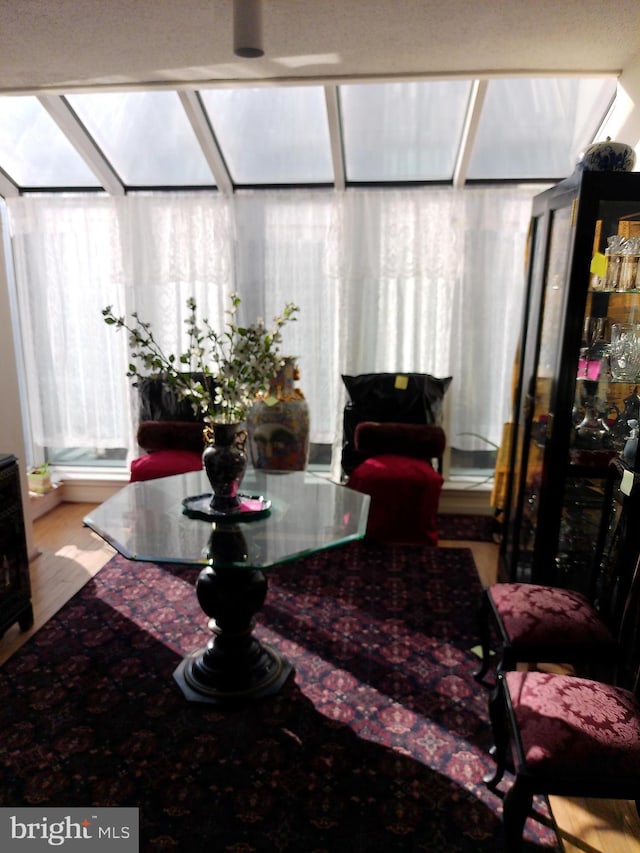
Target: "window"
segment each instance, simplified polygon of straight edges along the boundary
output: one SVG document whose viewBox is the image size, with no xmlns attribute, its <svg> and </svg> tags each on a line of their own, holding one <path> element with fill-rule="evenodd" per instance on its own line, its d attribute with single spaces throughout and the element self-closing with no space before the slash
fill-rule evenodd
<svg viewBox="0 0 640 853">
<path fill-rule="evenodd" d="M 110 302 L 164 323 L 167 337 L 181 328 L 179 307 L 192 290 L 211 296 L 217 312 L 230 290 L 239 289 L 252 316 L 268 313 L 290 298 L 301 303 L 302 319 L 291 345 L 301 358 L 302 388 L 312 399 L 318 459 L 340 440 L 339 372 L 397 370 L 451 374 L 452 460 L 456 467 L 486 470 L 494 450 L 462 433 L 474 432 L 497 444 L 508 406 L 511 366 L 518 328 L 522 261 L 533 181 L 557 180 L 571 173 L 578 153 L 598 135 L 616 90 L 615 78 L 562 78 L 469 80 L 369 81 L 336 85 L 218 86 L 188 91 L 95 92 L 52 97 L 0 97 L 0 190 L 17 193 L 9 201 L 27 371 L 31 373 L 29 411 L 36 441 L 70 464 L 118 465 L 134 452 L 134 405 L 126 380 L 126 340 L 105 333 L 99 311 Z M 107 194 L 90 148 L 116 177 Z M 501 290 L 500 324 L 493 322 L 495 311 L 495 281 L 510 280 L 512 287 Z"/>
</svg>

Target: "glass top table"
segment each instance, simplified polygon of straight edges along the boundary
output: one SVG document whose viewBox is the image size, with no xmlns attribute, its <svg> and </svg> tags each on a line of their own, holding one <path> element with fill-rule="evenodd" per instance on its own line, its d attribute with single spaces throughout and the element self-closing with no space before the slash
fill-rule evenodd
<svg viewBox="0 0 640 853">
<path fill-rule="evenodd" d="M 366 530 L 370 497 L 309 472 L 273 472 L 248 469 L 241 484 L 241 493 L 257 500 L 256 505 L 269 505 L 267 510 L 251 515 L 206 519 L 186 514 L 192 498 L 208 494 L 210 487 L 205 471 L 128 484 L 85 517 L 83 522 L 129 560 L 202 565 L 195 592 L 214 636 L 206 646 L 190 654 L 173 674 L 188 700 L 219 704 L 234 703 L 277 693 L 293 668 L 278 652 L 254 636 L 255 614 L 262 608 L 267 592 L 266 569 L 364 537 Z"/>
<path fill-rule="evenodd" d="M 128 559 L 158 562 L 261 568 L 266 568 L 362 537 L 366 530 L 369 498 L 323 477 L 306 472 L 267 472 L 248 469 L 242 483 L 241 492 L 252 497 L 260 496 L 269 500 L 271 505 L 267 512 L 254 518 L 250 515 L 228 521 L 223 518 L 206 520 L 191 517 L 184 512 L 183 501 L 192 496 L 206 494 L 210 487 L 204 471 L 129 484 L 86 516 L 84 522 Z"/>
</svg>

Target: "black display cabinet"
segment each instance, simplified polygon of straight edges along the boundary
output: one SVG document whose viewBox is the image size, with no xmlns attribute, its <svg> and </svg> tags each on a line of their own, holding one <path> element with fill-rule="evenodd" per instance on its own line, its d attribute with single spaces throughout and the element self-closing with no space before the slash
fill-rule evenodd
<svg viewBox="0 0 640 853">
<path fill-rule="evenodd" d="M 578 172 L 534 199 L 528 245 L 526 295 L 517 364 L 502 543 L 500 574 L 503 579 L 550 584 L 586 591 L 591 589 L 610 460 L 625 453 L 633 471 L 638 463 L 630 458 L 633 417 L 640 414 L 638 371 L 621 358 L 617 338 L 628 325 L 640 324 L 640 280 L 637 257 L 632 251 L 640 236 L 640 173 Z"/>
<path fill-rule="evenodd" d="M 14 623 L 18 622 L 21 630 L 28 630 L 33 624 L 29 570 L 18 464 L 14 456 L 0 454 L 0 636 Z"/>
</svg>

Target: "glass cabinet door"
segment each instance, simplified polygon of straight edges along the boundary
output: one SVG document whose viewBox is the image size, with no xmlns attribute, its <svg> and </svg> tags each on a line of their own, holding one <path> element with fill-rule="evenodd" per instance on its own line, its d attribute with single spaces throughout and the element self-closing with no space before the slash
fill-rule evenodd
<svg viewBox="0 0 640 853">
<path fill-rule="evenodd" d="M 607 476 L 613 476 L 609 464 L 612 457 L 621 456 L 630 470 L 636 470 L 636 450 L 640 411 L 638 384 L 640 373 L 640 280 L 637 276 L 640 253 L 640 201 L 599 200 L 594 226 L 585 307 L 582 319 L 577 367 L 573 393 L 570 432 L 568 473 L 564 486 L 560 533 L 555 565 L 557 583 L 588 593 L 598 567 L 595 547 L 603 517 L 603 501 Z"/>
<path fill-rule="evenodd" d="M 640 470 L 640 454 L 636 460 L 640 412 L 640 174 L 586 173 L 575 176 L 534 199 L 527 302 L 514 417 L 514 432 L 502 553 L 502 573 L 507 579 L 555 584 L 589 592 L 598 569 L 597 542 L 602 542 L 603 502 L 612 457 L 622 457 L 632 470 Z"/>
<path fill-rule="evenodd" d="M 534 241 L 532 264 L 532 282 L 541 280 L 546 267 L 536 334 L 530 334 L 524 355 L 524 380 L 527 387 L 523 391 L 523 405 L 520 420 L 522 426 L 520 433 L 522 468 L 519 473 L 521 479 L 518 509 L 515 515 L 515 528 L 511 533 L 517 558 L 518 580 L 530 579 L 532 562 L 539 520 L 540 490 L 548 432 L 552 424 L 551 415 L 552 391 L 563 325 L 564 306 L 566 298 L 571 230 L 571 206 L 550 212 L 548 245 L 539 232 Z M 542 217 L 536 224 L 537 229 L 543 229 L 546 223 Z"/>
</svg>

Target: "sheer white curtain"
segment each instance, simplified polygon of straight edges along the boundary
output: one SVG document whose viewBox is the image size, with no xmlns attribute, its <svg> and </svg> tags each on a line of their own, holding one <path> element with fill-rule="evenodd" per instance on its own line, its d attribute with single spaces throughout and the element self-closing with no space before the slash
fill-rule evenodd
<svg viewBox="0 0 640 853">
<path fill-rule="evenodd" d="M 503 422 L 509 415 L 511 374 L 521 317 L 525 242 L 533 191 L 497 188 L 457 191 L 446 189 L 246 192 L 227 199 L 216 193 L 161 193 L 133 195 L 118 199 L 90 196 L 42 196 L 9 200 L 30 409 L 35 442 L 47 447 L 128 447 L 135 454 L 133 397 L 127 379 L 127 337 L 102 323 L 101 309 L 110 304 L 119 315 L 136 311 L 152 325 L 166 350 L 180 349 L 186 298 L 193 295 L 212 322 L 222 324 L 229 293 L 237 289 L 242 298 L 241 321 L 263 316 L 267 322 L 290 300 L 301 306 L 299 320 L 284 329 L 284 351 L 299 357 L 301 384 L 311 409 L 312 441 L 339 445 L 344 394 L 340 374 L 382 371 L 414 371 L 454 377 L 449 393 L 452 411 L 451 440 L 456 446 L 471 448 L 474 440 L 459 434 L 475 431 L 498 443 Z"/>
<path fill-rule="evenodd" d="M 67 447 L 91 445 L 96 448 L 127 446 L 130 430 L 129 402 L 123 377 L 127 362 L 123 340 L 108 332 L 100 313 L 104 306 L 116 302 L 125 280 L 120 226 L 113 201 L 106 197 L 85 196 L 66 198 L 14 198 L 8 206 L 11 217 L 12 242 L 25 367 L 27 396 L 33 443 L 41 447 Z"/>
<path fill-rule="evenodd" d="M 282 191 L 237 194 L 234 201 L 237 242 L 236 280 L 238 292 L 245 295 L 243 305 L 254 316 L 263 316 L 266 322 L 279 313 L 287 302 L 292 301 L 300 307 L 299 320 L 283 329 L 283 352 L 297 357 L 301 375 L 300 387 L 308 401 L 314 442 L 332 444 L 335 438 L 335 418 L 340 396 L 340 363 L 339 359 L 340 317 L 339 291 L 341 283 L 332 273 L 327 262 L 332 253 L 336 238 L 334 224 L 340 209 L 340 196 L 331 192 Z"/>
<path fill-rule="evenodd" d="M 340 336 L 342 373 L 388 371 L 425 372 L 439 377 L 454 376 L 448 394 L 450 407 L 449 443 L 464 449 L 489 449 L 487 443 L 462 433 L 475 432 L 499 444 L 502 424 L 510 415 L 510 389 L 513 361 L 520 329 L 524 281 L 524 252 L 534 190 L 514 188 L 457 190 L 376 191 L 348 193 L 344 198 L 340 251 L 336 253 L 337 273 L 342 279 L 340 320 L 344 331 Z"/>
<path fill-rule="evenodd" d="M 506 188 L 501 190 L 473 189 L 462 193 L 462 212 L 457 223 L 460 227 L 463 257 L 462 272 L 455 291 L 450 337 L 450 371 L 454 378 L 451 388 L 450 443 L 459 448 L 487 450 L 486 442 L 460 434 L 474 432 L 497 444 L 501 442 L 501 426 L 511 418 L 514 365 L 521 330 L 524 292 L 526 247 L 532 196 L 540 190 Z"/>
<path fill-rule="evenodd" d="M 230 210 L 217 194 L 136 195 L 118 199 L 92 196 L 15 198 L 9 207 L 33 444 L 40 447 L 129 448 L 135 454 L 136 400 L 126 377 L 128 361 L 127 335 L 104 325 L 101 309 L 110 304 L 119 316 L 136 311 L 142 319 L 151 323 L 159 343 L 170 353 L 182 350 L 187 297 L 194 296 L 213 323 L 222 323 L 227 297 L 233 288 Z"/>
<path fill-rule="evenodd" d="M 235 289 L 233 267 L 234 238 L 230 207 L 224 199 L 217 193 L 190 194 L 175 193 L 136 195 L 115 199 L 114 203 L 120 224 L 122 260 L 125 276 L 113 309 L 120 315 L 130 316 L 133 311 L 151 325 L 157 342 L 166 353 L 183 352 L 186 348 L 185 321 L 188 313 L 186 304 L 188 298 L 196 298 L 200 317 L 206 317 L 216 328 L 224 323 L 226 310 L 230 307 L 229 296 Z"/>
</svg>

